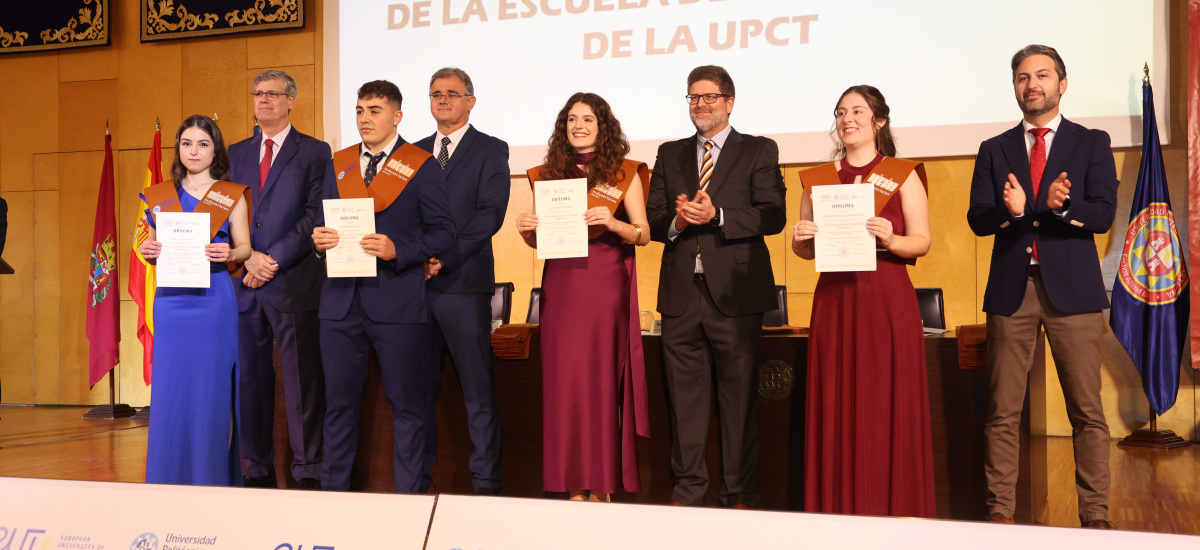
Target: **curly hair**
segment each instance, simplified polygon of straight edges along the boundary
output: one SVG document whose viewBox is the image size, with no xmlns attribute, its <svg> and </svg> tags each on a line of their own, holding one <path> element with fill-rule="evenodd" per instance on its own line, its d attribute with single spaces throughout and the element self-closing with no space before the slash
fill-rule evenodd
<svg viewBox="0 0 1200 550">
<path fill-rule="evenodd" d="M 591 93 L 578 92 L 570 97 L 557 116 L 553 133 L 548 142 L 548 149 L 544 162 L 542 173 L 546 179 L 562 179 L 569 165 L 574 163 L 575 151 L 569 142 L 567 134 L 567 120 L 569 112 L 576 103 L 583 103 L 591 108 L 597 119 L 598 134 L 596 138 L 594 154 L 585 166 L 588 177 L 588 184 L 590 188 L 601 182 L 610 184 L 620 181 L 624 176 L 620 167 L 631 147 L 609 105 L 602 97 Z"/>
<path fill-rule="evenodd" d="M 177 189 L 181 186 L 181 182 L 189 173 L 181 161 L 180 148 L 180 141 L 183 131 L 192 128 L 199 128 L 211 137 L 213 142 L 214 157 L 208 171 L 210 176 L 216 180 L 228 180 L 231 163 L 229 157 L 222 134 L 215 121 L 205 115 L 192 115 L 183 121 L 176 134 L 174 145 L 174 158 L 171 168 L 171 175 Z"/>
</svg>

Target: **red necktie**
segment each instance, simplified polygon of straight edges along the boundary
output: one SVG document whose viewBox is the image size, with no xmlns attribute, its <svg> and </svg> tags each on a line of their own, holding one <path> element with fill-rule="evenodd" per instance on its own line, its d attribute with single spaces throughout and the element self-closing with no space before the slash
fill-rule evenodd
<svg viewBox="0 0 1200 550">
<path fill-rule="evenodd" d="M 1030 168 L 1032 183 L 1032 187 L 1034 194 L 1034 204 L 1036 205 L 1039 194 L 1041 181 L 1047 161 L 1047 148 L 1045 139 L 1045 135 L 1050 132 L 1050 128 L 1034 128 L 1029 130 L 1035 137 L 1035 142 L 1030 153 Z M 1032 254 L 1034 260 L 1038 260 L 1038 251 L 1035 237 Z"/>
<path fill-rule="evenodd" d="M 259 166 L 260 186 L 260 193 L 261 193 L 269 172 L 272 160 L 272 156 L 274 141 L 268 138 L 265 141 L 265 151 Z"/>
</svg>

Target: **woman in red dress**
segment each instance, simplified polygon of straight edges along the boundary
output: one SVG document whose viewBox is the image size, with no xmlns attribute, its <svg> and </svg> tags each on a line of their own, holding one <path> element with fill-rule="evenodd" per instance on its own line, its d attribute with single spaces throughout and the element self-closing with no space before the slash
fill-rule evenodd
<svg viewBox="0 0 1200 550">
<path fill-rule="evenodd" d="M 870 515 L 932 517 L 936 515 L 926 368 L 922 324 L 916 296 L 906 268 L 929 251 L 930 239 L 925 174 L 922 164 L 894 158 L 895 147 L 890 128 L 889 109 L 881 93 L 873 86 L 859 85 L 844 91 L 835 110 L 837 145 L 834 162 L 800 172 L 804 188 L 800 219 L 794 226 L 793 251 L 802 258 L 814 259 L 814 238 L 821 239 L 810 202 L 813 185 L 873 183 L 877 214 L 866 221 L 866 229 L 876 238 L 877 270 L 821 273 L 814 293 L 808 360 L 805 457 L 805 510 L 813 512 Z"/>
<path fill-rule="evenodd" d="M 540 323 L 543 382 L 544 490 L 569 493 L 571 500 L 608 501 L 619 488 L 633 493 L 640 489 L 635 435 L 649 436 L 643 354 L 641 343 L 634 248 L 650 241 L 645 208 L 649 176 L 645 163 L 624 159 L 630 148 L 618 122 L 606 101 L 593 93 L 573 94 L 558 115 L 544 164 L 529 171 L 531 186 L 542 180 L 587 178 L 589 200 L 584 220 L 590 228 L 587 257 L 546 260 L 543 273 Z M 526 244 L 536 249 L 537 215 L 522 212 L 516 224 Z"/>
</svg>

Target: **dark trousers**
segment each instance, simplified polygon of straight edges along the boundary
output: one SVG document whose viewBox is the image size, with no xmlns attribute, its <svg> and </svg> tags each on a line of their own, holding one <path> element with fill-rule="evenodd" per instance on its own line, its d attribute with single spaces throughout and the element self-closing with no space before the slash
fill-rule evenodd
<svg viewBox="0 0 1200 550">
<path fill-rule="evenodd" d="M 430 307 L 434 318 L 432 348 L 434 364 L 434 409 L 440 385 L 440 375 L 447 346 L 459 378 L 467 411 L 468 429 L 472 445 L 469 466 L 472 473 L 472 485 L 476 492 L 497 493 L 500 489 L 501 427 L 497 399 L 493 383 L 490 331 L 491 311 L 491 294 L 444 294 L 429 290 L 428 294 Z M 426 448 L 426 471 L 430 470 L 436 461 L 436 427 L 428 431 L 429 439 Z"/>
<path fill-rule="evenodd" d="M 1011 316 L 988 314 L 987 319 L 988 358 L 991 369 L 990 385 L 992 400 L 985 426 L 986 443 L 985 468 L 989 494 L 988 503 L 989 512 L 1012 517 L 1014 512 L 1019 461 L 1019 425 L 1037 336 L 1040 329 L 1045 329 L 1064 394 L 1068 417 L 1072 427 L 1079 514 L 1082 523 L 1108 517 L 1109 465 L 1110 437 L 1101 400 L 1101 340 L 1104 319 L 1101 312 L 1065 314 L 1054 309 L 1046 295 L 1040 277 L 1029 277 L 1023 303 Z"/>
<path fill-rule="evenodd" d="M 256 298 L 248 310 L 239 314 L 239 335 L 241 434 L 244 475 L 256 477 L 274 476 L 273 423 L 274 419 L 276 378 L 273 363 L 273 344 L 278 344 L 284 388 L 285 407 L 289 441 L 293 456 L 291 472 L 293 479 L 319 478 L 321 469 L 323 420 L 325 409 L 325 393 L 319 341 L 319 324 L 316 311 L 282 312 Z"/>
<path fill-rule="evenodd" d="M 428 474 L 424 467 L 425 447 L 428 437 L 427 430 L 435 429 L 432 416 L 433 377 L 429 367 L 432 361 L 430 344 L 431 332 L 429 323 L 380 323 L 369 320 L 362 306 L 360 296 L 357 292 L 347 315 L 339 320 L 321 319 L 321 345 L 325 374 L 327 407 L 324 428 L 325 454 L 321 476 L 322 488 L 330 490 L 348 490 L 357 449 L 363 392 L 367 376 L 370 351 L 374 349 L 380 367 L 383 386 L 393 412 L 393 459 L 396 493 L 418 493 L 428 486 Z"/>
<path fill-rule="evenodd" d="M 757 362 L 763 317 L 761 313 L 737 317 L 724 316 L 716 307 L 704 281 L 697 279 L 686 283 L 691 286 L 687 309 L 680 316 L 664 316 L 662 324 L 662 360 L 669 398 L 669 419 L 672 436 L 671 466 L 675 484 L 671 499 L 686 505 L 700 505 L 709 485 L 705 454 L 712 401 L 712 387 L 715 374 L 722 463 L 721 506 L 743 505 L 758 507 L 759 495 L 756 483 L 759 452 L 759 431 L 757 383 Z"/>
</svg>

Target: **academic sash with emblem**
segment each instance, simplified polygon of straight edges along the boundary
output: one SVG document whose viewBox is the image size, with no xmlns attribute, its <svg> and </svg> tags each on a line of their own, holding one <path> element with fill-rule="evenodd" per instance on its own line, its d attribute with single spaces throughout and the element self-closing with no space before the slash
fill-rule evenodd
<svg viewBox="0 0 1200 550">
<path fill-rule="evenodd" d="M 337 171 L 337 185 L 340 198 L 373 198 L 376 213 L 384 211 L 397 199 L 427 159 L 431 158 L 431 154 L 407 142 L 396 148 L 388 158 L 380 162 L 377 174 L 369 187 L 366 184 L 358 167 L 362 157 L 360 144 L 348 147 L 335 153 L 333 157 L 334 166 Z"/>
</svg>

